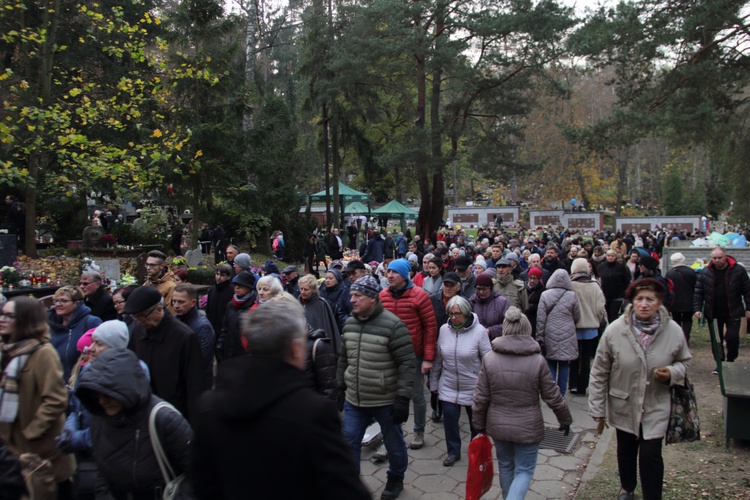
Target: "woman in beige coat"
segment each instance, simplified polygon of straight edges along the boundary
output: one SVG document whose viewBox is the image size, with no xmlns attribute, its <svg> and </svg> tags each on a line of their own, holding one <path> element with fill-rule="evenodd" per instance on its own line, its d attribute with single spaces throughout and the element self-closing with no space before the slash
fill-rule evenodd
<svg viewBox="0 0 750 500">
<path fill-rule="evenodd" d="M 671 410 L 670 385 L 683 385 L 691 356 L 681 328 L 672 320 L 662 302 L 665 290 L 661 283 L 651 278 L 644 278 L 631 284 L 626 291 L 626 298 L 630 303 L 623 315 L 611 324 L 602 335 L 592 368 L 589 385 L 589 412 L 596 422 L 604 422 L 606 418 L 617 431 L 617 452 L 621 489 L 618 500 L 632 500 L 637 483 L 636 464 L 640 473 L 644 500 L 661 500 L 664 466 L 661 452 L 662 440 L 666 433 Z"/>
<path fill-rule="evenodd" d="M 0 436 L 8 445 L 13 454 L 33 453 L 50 462 L 57 489 L 57 498 L 70 498 L 70 479 L 76 469 L 73 455 L 61 453 L 57 448 L 54 439 L 61 431 L 65 422 L 65 414 L 68 398 L 62 375 L 62 365 L 55 349 L 49 342 L 49 329 L 43 306 L 32 298 L 20 297 L 7 302 L 0 311 L 0 334 L 4 342 L 0 359 L 3 375 L 0 384 Z"/>
<path fill-rule="evenodd" d="M 539 446 L 544 436 L 544 421 L 540 405 L 540 397 L 552 409 L 561 425 L 560 429 L 568 435 L 572 418 L 566 403 L 552 377 L 546 362 L 540 353 L 540 346 L 531 336 L 531 324 L 519 309 L 512 305 L 506 312 L 503 327 L 503 335 L 492 341 L 492 351 L 484 356 L 473 398 L 472 413 L 472 423 L 478 433 L 485 433 L 494 439 L 497 456 L 500 482 L 504 500 L 519 500 L 524 498 L 534 474 Z"/>
</svg>

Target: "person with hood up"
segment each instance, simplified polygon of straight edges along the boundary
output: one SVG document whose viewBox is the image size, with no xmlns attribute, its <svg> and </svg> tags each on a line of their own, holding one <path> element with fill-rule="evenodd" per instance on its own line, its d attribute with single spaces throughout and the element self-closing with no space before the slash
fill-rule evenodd
<svg viewBox="0 0 750 500">
<path fill-rule="evenodd" d="M 343 325 L 351 313 L 351 304 L 349 298 L 349 291 L 344 283 L 344 279 L 341 273 L 338 269 L 332 268 L 325 272 L 324 287 L 319 290 L 320 297 L 326 300 L 333 310 L 340 332 L 343 328 Z"/>
<path fill-rule="evenodd" d="M 63 286 L 55 292 L 52 301 L 53 305 L 48 312 L 48 321 L 51 333 L 51 342 L 57 351 L 63 367 L 63 380 L 68 381 L 72 369 L 78 360 L 79 354 L 76 348 L 77 342 L 85 332 L 100 325 L 102 322 L 100 318 L 91 315 L 91 309 L 83 303 L 84 298 L 80 289 L 70 286 Z"/>
<path fill-rule="evenodd" d="M 318 284 L 316 279 L 311 275 L 306 275 L 299 279 L 300 294 L 299 301 L 303 305 L 305 317 L 312 330 L 323 330 L 326 334 L 333 342 L 334 352 L 338 355 L 341 342 L 340 332 L 337 322 L 330 305 L 326 300 L 321 298 L 318 292 Z"/>
<path fill-rule="evenodd" d="M 497 291 L 492 289 L 493 283 L 492 278 L 486 274 L 482 274 L 477 277 L 474 284 L 475 292 L 470 299 L 479 322 L 482 326 L 486 328 L 489 339 L 492 340 L 502 335 L 502 326 L 505 314 L 510 305 L 508 300 Z"/>
<path fill-rule="evenodd" d="M 553 378 L 557 383 L 563 398 L 566 392 L 569 375 L 570 361 L 577 359 L 579 355 L 576 331 L 576 322 L 580 320 L 581 311 L 570 277 L 565 269 L 558 269 L 552 275 L 541 296 L 537 316 L 537 330 L 536 339 L 541 345 L 551 373 Z"/>
<path fill-rule="evenodd" d="M 333 404 L 310 389 L 305 374 L 307 325 L 300 306 L 294 307 L 285 300 L 273 300 L 251 311 L 243 323 L 243 332 L 248 344 L 249 355 L 227 361 L 219 366 L 215 388 L 202 396 L 194 422 L 195 436 L 193 447 L 193 480 L 195 496 L 200 499 L 246 499 L 250 493 L 258 498 L 365 500 L 371 496 L 359 478 L 357 469 L 342 434 L 341 421 Z"/>
<path fill-rule="evenodd" d="M 148 378 L 134 353 L 126 349 L 107 349 L 98 356 L 81 376 L 75 394 L 91 415 L 91 432 L 92 448 L 99 472 L 107 491 L 99 491 L 97 496 L 108 493 L 115 499 L 149 500 L 161 497 L 165 483 L 154 453 L 148 424 L 151 409 L 163 400 L 152 394 Z M 190 471 L 190 443 L 192 439 L 192 432 L 187 420 L 177 411 L 163 407 L 156 415 L 156 427 L 159 439 L 176 476 Z M 181 490 L 190 486 L 183 483 Z"/>
<path fill-rule="evenodd" d="M 572 417 L 567 405 L 552 377 L 538 345 L 531 336 L 531 324 L 518 308 L 510 307 L 505 316 L 503 328 L 504 335 L 492 341 L 492 352 L 484 356 L 473 397 L 472 422 L 478 433 L 486 433 L 494 440 L 498 462 L 498 470 L 503 499 L 523 499 L 533 478 L 540 444 L 545 435 L 544 420 L 540 405 L 540 397 L 553 411 L 565 436 L 569 434 Z"/>
<path fill-rule="evenodd" d="M 241 315 L 249 310 L 256 303 L 257 293 L 254 289 L 256 281 L 254 277 L 250 272 L 245 271 L 238 274 L 232 281 L 235 293 L 226 307 L 222 328 L 217 340 L 215 352 L 217 361 L 221 362 L 225 360 L 240 356 L 245 354 L 241 341 Z"/>
<path fill-rule="evenodd" d="M 580 316 L 576 323 L 576 332 L 579 356 L 577 360 L 572 361 L 570 367 L 569 385 L 573 394 L 585 396 L 588 385 L 590 370 L 590 364 L 595 352 L 600 325 L 606 323 L 605 297 L 598 283 L 591 278 L 589 262 L 583 258 L 575 258 L 571 264 L 571 274 L 572 286 L 578 300 L 580 308 Z"/>
<path fill-rule="evenodd" d="M 461 458 L 461 439 L 459 421 L 462 406 L 466 411 L 470 422 L 471 440 L 475 437 L 477 432 L 472 423 L 472 399 L 483 357 L 491 351 L 491 345 L 484 326 L 480 324 L 477 314 L 473 313 L 470 302 L 460 296 L 454 296 L 447 304 L 449 322 L 441 326 L 433 367 L 430 373 L 430 388 L 438 394 L 444 413 L 444 428 L 448 454 L 442 465 L 449 467 Z"/>
</svg>

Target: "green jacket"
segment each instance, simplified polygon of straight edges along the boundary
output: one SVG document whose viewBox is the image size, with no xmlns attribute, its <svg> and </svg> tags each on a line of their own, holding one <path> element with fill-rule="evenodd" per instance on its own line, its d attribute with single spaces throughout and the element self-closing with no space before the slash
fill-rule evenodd
<svg viewBox="0 0 750 500">
<path fill-rule="evenodd" d="M 410 335 L 406 325 L 396 316 L 383 308 L 379 301 L 372 313 L 367 319 L 361 319 L 354 314 L 345 322 L 342 334 L 342 346 L 338 361 L 337 380 L 338 388 L 346 388 L 346 401 L 355 406 L 362 407 L 372 407 L 392 405 L 396 396 L 411 398 L 416 359 Z"/>
</svg>

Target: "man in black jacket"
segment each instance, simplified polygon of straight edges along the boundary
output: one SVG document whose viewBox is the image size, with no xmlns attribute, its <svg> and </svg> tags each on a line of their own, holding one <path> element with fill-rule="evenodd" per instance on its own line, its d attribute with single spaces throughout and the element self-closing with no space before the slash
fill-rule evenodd
<svg viewBox="0 0 750 500">
<path fill-rule="evenodd" d="M 708 321 L 717 320 L 719 339 L 722 359 L 724 359 L 724 344 L 726 340 L 726 360 L 732 362 L 738 357 L 739 347 L 739 336 L 740 322 L 743 315 L 750 319 L 750 279 L 745 268 L 733 258 L 727 255 L 724 249 L 717 247 L 711 253 L 712 260 L 710 264 L 702 269 L 696 285 L 693 302 L 693 308 L 696 318 L 701 319 L 703 315 L 701 311 L 705 303 L 704 313 Z"/>
<path fill-rule="evenodd" d="M 248 345 L 249 355 L 229 360 L 219 365 L 215 389 L 202 395 L 193 422 L 194 428 L 192 480 L 196 497 L 200 499 L 246 499 L 251 491 L 253 498 L 295 498 L 365 500 L 371 496 L 359 478 L 351 453 L 343 438 L 340 419 L 332 402 L 315 393 L 309 386 L 304 374 L 307 352 L 307 326 L 300 306 L 283 301 L 271 301 L 253 310 L 243 322 L 243 331 Z"/>
<path fill-rule="evenodd" d="M 152 287 L 142 286 L 133 291 L 126 302 L 124 313 L 131 314 L 137 324 L 130 339 L 128 348 L 147 364 L 151 375 L 151 386 L 154 394 L 171 403 L 188 419 L 199 395 L 207 388 L 203 376 L 200 345 L 198 337 L 189 327 L 178 320 L 167 311 L 162 297 L 158 290 Z"/>
<path fill-rule="evenodd" d="M 623 303 L 625 291 L 631 282 L 631 274 L 628 268 L 622 263 L 617 261 L 617 255 L 615 250 L 609 249 L 606 253 L 606 260 L 600 264 L 597 268 L 606 302 L 605 305 L 608 317 L 608 322 L 611 323 L 619 317 L 619 312 Z"/>
<path fill-rule="evenodd" d="M 217 267 L 215 275 L 215 285 L 209 289 L 206 310 L 206 315 L 214 330 L 215 334 L 221 331 L 222 326 L 227 304 L 231 301 L 234 291 L 231 281 L 233 271 L 230 265 L 226 264 L 222 264 Z"/>
<path fill-rule="evenodd" d="M 106 290 L 102 285 L 103 278 L 100 273 L 93 271 L 84 271 L 81 275 L 79 286 L 85 298 L 84 302 L 91 310 L 92 315 L 98 317 L 103 321 L 107 321 L 117 319 L 117 313 L 114 307 L 112 296 Z"/>
</svg>

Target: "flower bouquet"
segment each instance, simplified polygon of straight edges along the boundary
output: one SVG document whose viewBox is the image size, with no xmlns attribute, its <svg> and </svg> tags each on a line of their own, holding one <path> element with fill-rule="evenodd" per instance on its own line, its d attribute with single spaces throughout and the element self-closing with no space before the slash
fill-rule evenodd
<svg viewBox="0 0 750 500">
<path fill-rule="evenodd" d="M 17 284 L 20 278 L 20 274 L 18 269 L 13 266 L 5 266 L 0 269 L 0 276 L 2 280 L 3 285 Z"/>
</svg>

